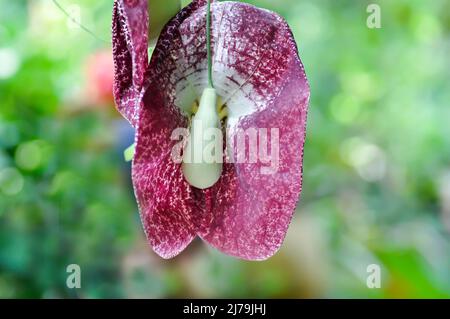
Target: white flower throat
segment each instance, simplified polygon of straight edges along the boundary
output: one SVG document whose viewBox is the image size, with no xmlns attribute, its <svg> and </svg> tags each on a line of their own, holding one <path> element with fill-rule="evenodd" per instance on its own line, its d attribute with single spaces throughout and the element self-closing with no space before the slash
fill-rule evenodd
<svg viewBox="0 0 450 319">
<path fill-rule="evenodd" d="M 207 88 L 203 90 L 198 109 L 192 119 L 188 141 L 184 150 L 182 168 L 183 174 L 187 182 L 191 185 L 200 189 L 205 189 L 214 185 L 219 179 L 222 173 L 223 163 L 223 139 L 221 125 L 221 117 L 226 115 L 220 114 L 217 107 L 218 101 L 218 97 L 215 88 Z"/>
</svg>

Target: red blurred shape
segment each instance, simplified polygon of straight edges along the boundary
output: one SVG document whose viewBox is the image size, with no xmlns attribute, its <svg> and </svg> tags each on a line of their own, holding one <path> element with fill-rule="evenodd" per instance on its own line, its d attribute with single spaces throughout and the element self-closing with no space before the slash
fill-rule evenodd
<svg viewBox="0 0 450 319">
<path fill-rule="evenodd" d="M 86 98 L 89 103 L 100 106 L 108 105 L 114 105 L 113 91 L 114 69 L 112 54 L 111 50 L 102 50 L 96 52 L 89 56 L 86 62 L 86 75 L 87 81 L 86 94 Z"/>
</svg>

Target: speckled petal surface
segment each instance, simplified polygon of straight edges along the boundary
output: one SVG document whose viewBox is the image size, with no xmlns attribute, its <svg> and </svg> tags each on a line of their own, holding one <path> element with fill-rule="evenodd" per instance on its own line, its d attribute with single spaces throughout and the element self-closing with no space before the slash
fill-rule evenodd
<svg viewBox="0 0 450 319">
<path fill-rule="evenodd" d="M 309 99 L 309 88 L 291 31 L 285 21 L 274 13 L 256 8 L 247 4 L 232 2 L 224 2 L 213 5 L 213 20 L 212 37 L 214 62 L 213 63 L 215 87 L 227 103 L 230 115 L 227 122 L 228 142 L 234 140 L 239 130 L 265 128 L 269 134 L 269 146 L 271 128 L 279 131 L 279 168 L 272 174 L 261 174 L 268 166 L 260 161 L 253 163 L 225 163 L 224 173 L 218 183 L 203 194 L 206 208 L 213 217 L 205 220 L 210 223 L 199 226 L 198 233 L 205 240 L 223 252 L 237 257 L 252 260 L 263 260 L 273 255 L 281 246 L 301 191 L 303 148 L 305 138 L 307 110 Z M 198 93 L 206 84 L 206 73 L 204 25 L 204 15 L 201 9 L 192 14 L 180 27 L 183 43 L 184 55 L 190 68 L 185 73 L 189 83 Z M 235 144 L 230 153 L 236 160 L 238 151 Z M 183 88 L 178 94 L 183 96 Z"/>
<path fill-rule="evenodd" d="M 279 168 L 274 174 L 261 174 L 261 170 L 269 167 L 259 162 L 253 163 L 244 163 L 226 164 L 222 179 L 216 186 L 217 192 L 211 194 L 208 202 L 212 203 L 211 212 L 214 216 L 213 221 L 207 230 L 200 233 L 202 238 L 225 253 L 248 260 L 263 260 L 269 258 L 280 248 L 285 236 L 298 200 L 301 189 L 303 148 L 305 133 L 307 94 L 308 88 L 303 78 L 299 75 L 302 71 L 299 65 L 291 65 L 278 97 L 265 109 L 241 120 L 235 127 L 243 130 L 256 127 L 267 128 L 268 133 L 273 128 L 278 129 L 279 135 Z M 233 129 L 227 138 L 231 139 L 235 137 Z M 233 155 L 237 156 L 238 151 L 233 148 Z"/>
<path fill-rule="evenodd" d="M 139 113 L 139 120 L 136 137 L 136 147 L 132 171 L 133 182 L 143 224 L 148 239 L 155 252 L 164 258 L 170 258 L 180 253 L 192 240 L 196 236 L 196 232 L 204 211 L 200 204 L 202 199 L 184 179 L 180 164 L 173 161 L 171 155 L 172 149 L 178 141 L 171 138 L 173 131 L 178 128 L 187 128 L 188 120 L 174 104 L 176 94 L 174 84 L 174 77 L 180 76 L 177 65 L 171 56 L 171 52 L 181 44 L 178 37 L 178 27 L 190 13 L 203 4 L 198 1 L 193 3 L 180 12 L 165 28 L 152 56 L 152 59 L 147 71 L 144 92 Z"/>
<path fill-rule="evenodd" d="M 114 91 L 114 95 L 117 107 L 120 113 L 134 126 L 136 126 L 138 119 L 139 100 L 144 78 L 144 73 L 148 64 L 148 42 L 147 33 L 149 20 L 147 0 L 115 0 L 113 10 L 112 35 L 113 55 L 115 70 Z"/>
<path fill-rule="evenodd" d="M 223 173 L 218 183 L 204 191 L 191 186 L 183 179 L 181 164 L 172 162 L 171 150 L 179 142 L 171 138 L 173 130 L 180 127 L 187 128 L 189 124 L 186 112 L 200 96 L 207 83 L 206 39 L 205 34 L 205 1 L 194 1 L 177 15 L 163 30 L 144 77 L 144 81 L 139 104 L 124 104 L 127 118 L 136 119 L 137 143 L 133 166 L 133 180 L 143 223 L 150 243 L 155 251 L 164 258 L 176 256 L 197 235 L 224 253 L 248 260 L 263 260 L 273 255 L 282 244 L 301 190 L 303 150 L 309 92 L 309 88 L 291 31 L 283 19 L 271 12 L 238 2 L 217 2 L 212 5 L 212 28 L 213 74 L 216 90 L 227 104 L 230 113 L 226 123 L 228 154 L 235 159 L 239 157 L 239 151 L 232 142 L 241 130 L 265 128 L 269 134 L 270 146 L 272 128 L 279 133 L 279 161 L 275 171 L 267 174 L 267 162 L 225 163 Z M 275 149 L 269 148 L 269 154 Z"/>
</svg>

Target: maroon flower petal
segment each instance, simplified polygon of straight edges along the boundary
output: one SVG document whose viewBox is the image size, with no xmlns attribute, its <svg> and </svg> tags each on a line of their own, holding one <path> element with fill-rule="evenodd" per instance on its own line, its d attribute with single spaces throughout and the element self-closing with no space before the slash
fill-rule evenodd
<svg viewBox="0 0 450 319">
<path fill-rule="evenodd" d="M 204 220 L 211 224 L 200 225 L 199 234 L 203 239 L 227 254 L 250 260 L 261 260 L 272 256 L 279 248 L 283 241 L 301 191 L 303 147 L 305 138 L 307 107 L 309 99 L 309 88 L 291 31 L 285 21 L 276 14 L 242 3 L 224 2 L 213 5 L 213 14 L 214 76 L 215 86 L 220 95 L 225 97 L 230 113 L 227 124 L 229 132 L 228 141 L 234 140 L 239 129 L 262 128 L 279 130 L 279 167 L 275 173 L 267 175 L 261 173 L 265 166 L 261 162 L 225 164 L 223 175 L 217 184 L 204 193 L 204 202 L 209 205 L 208 209 L 213 218 Z M 179 28 L 182 35 L 184 54 L 189 70 L 181 70 L 198 95 L 206 85 L 207 77 L 206 73 L 204 25 L 206 20 L 202 9 L 193 13 Z M 179 96 L 186 95 L 183 84 L 179 84 Z M 238 155 L 235 144 L 231 155 L 236 159 Z"/>
<path fill-rule="evenodd" d="M 170 258 L 181 252 L 192 240 L 196 235 L 199 222 L 203 209 L 198 203 L 200 202 L 190 185 L 185 182 L 180 165 L 172 161 L 171 152 L 177 141 L 171 139 L 172 133 L 176 128 L 188 127 L 188 120 L 175 105 L 176 94 L 173 80 L 173 76 L 181 76 L 177 63 L 172 58 L 170 53 L 181 46 L 178 29 L 185 19 L 206 1 L 194 1 L 177 15 L 165 28 L 154 51 L 146 76 L 145 91 L 139 113 L 139 123 L 136 138 L 136 147 L 132 171 L 134 187 L 140 210 L 142 220 L 148 239 L 154 251 L 164 258 Z"/>
<path fill-rule="evenodd" d="M 249 260 L 262 260 L 270 257 L 279 249 L 284 239 L 294 211 L 301 189 L 303 148 L 305 135 L 306 109 L 309 89 L 302 75 L 303 71 L 297 63 L 293 61 L 287 66 L 290 70 L 286 72 L 285 79 L 278 97 L 262 111 L 249 115 L 240 121 L 236 126 L 244 130 L 248 128 L 267 128 L 269 133 L 271 128 L 279 128 L 279 167 L 276 173 L 267 175 L 261 174 L 261 170 L 268 167 L 258 162 L 253 164 L 247 163 L 226 164 L 222 178 L 216 186 L 217 192 L 212 194 L 208 201 L 212 204 L 211 212 L 215 218 L 209 228 L 201 233 L 202 238 L 225 253 Z M 238 153 L 235 148 L 233 152 L 235 158 Z M 231 139 L 236 137 L 232 134 L 227 137 Z"/>
<path fill-rule="evenodd" d="M 226 100 L 230 112 L 227 124 L 230 134 L 227 141 L 233 140 L 239 129 L 256 128 L 279 128 L 279 166 L 277 171 L 270 175 L 262 174 L 263 162 L 249 163 L 224 164 L 224 173 L 217 184 L 206 190 L 199 190 L 192 187 L 184 180 L 180 165 L 171 160 L 171 151 L 177 142 L 171 139 L 172 131 L 179 127 L 187 127 L 188 121 L 184 113 L 207 85 L 207 72 L 205 26 L 205 1 L 195 1 L 183 10 L 163 30 L 146 73 L 143 94 L 133 95 L 133 99 L 142 96 L 140 106 L 123 104 L 126 116 L 133 121 L 137 119 L 137 143 L 133 166 L 133 179 L 142 219 L 150 243 L 155 251 L 163 257 L 170 258 L 182 251 L 197 234 L 225 253 L 250 260 L 261 260 L 269 257 L 277 251 L 283 241 L 301 190 L 303 147 L 304 141 L 309 89 L 291 32 L 285 22 L 276 14 L 245 4 L 233 2 L 214 3 L 213 7 L 212 32 L 214 81 L 218 93 Z M 235 147 L 230 152 L 234 159 L 239 155 Z"/>
<path fill-rule="evenodd" d="M 134 126 L 137 124 L 137 120 L 139 105 L 139 98 L 144 78 L 144 73 L 148 64 L 148 36 L 147 36 L 149 20 L 148 15 L 147 0 L 114 0 L 112 33 L 113 55 L 115 68 L 114 95 L 119 112 Z"/>
</svg>

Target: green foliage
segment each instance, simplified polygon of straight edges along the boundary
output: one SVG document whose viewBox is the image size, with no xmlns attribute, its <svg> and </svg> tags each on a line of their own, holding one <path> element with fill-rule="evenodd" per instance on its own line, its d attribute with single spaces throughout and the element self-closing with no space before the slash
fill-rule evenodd
<svg viewBox="0 0 450 319">
<path fill-rule="evenodd" d="M 130 143 L 118 147 L 117 124 L 119 120 L 110 110 L 113 106 L 101 107 L 84 99 L 86 57 L 108 45 L 81 30 L 67 28 L 67 18 L 49 1 L 0 1 L 0 180 L 0 297 L 72 297 L 76 298 L 196 296 L 201 297 L 438 297 L 450 297 L 450 224 L 450 110 L 447 105 L 450 98 L 449 63 L 450 5 L 448 1 L 381 1 L 382 29 L 366 28 L 366 8 L 370 1 L 298 0 L 271 1 L 253 0 L 248 2 L 281 13 L 292 27 L 310 81 L 312 94 L 304 166 L 304 188 L 298 210 L 283 248 L 272 260 L 260 263 L 243 262 L 214 252 L 199 241 L 174 260 L 164 261 L 155 256 L 146 244 L 129 180 L 129 170 L 122 153 Z M 75 1 L 81 8 L 81 22 L 101 38 L 109 39 L 112 1 L 82 1 Z M 71 290 L 66 287 L 66 266 L 73 263 L 80 264 L 82 271 L 82 288 Z M 366 267 L 373 262 L 382 266 L 382 289 L 366 288 Z M 72 3 L 60 0 L 66 8 Z"/>
</svg>

